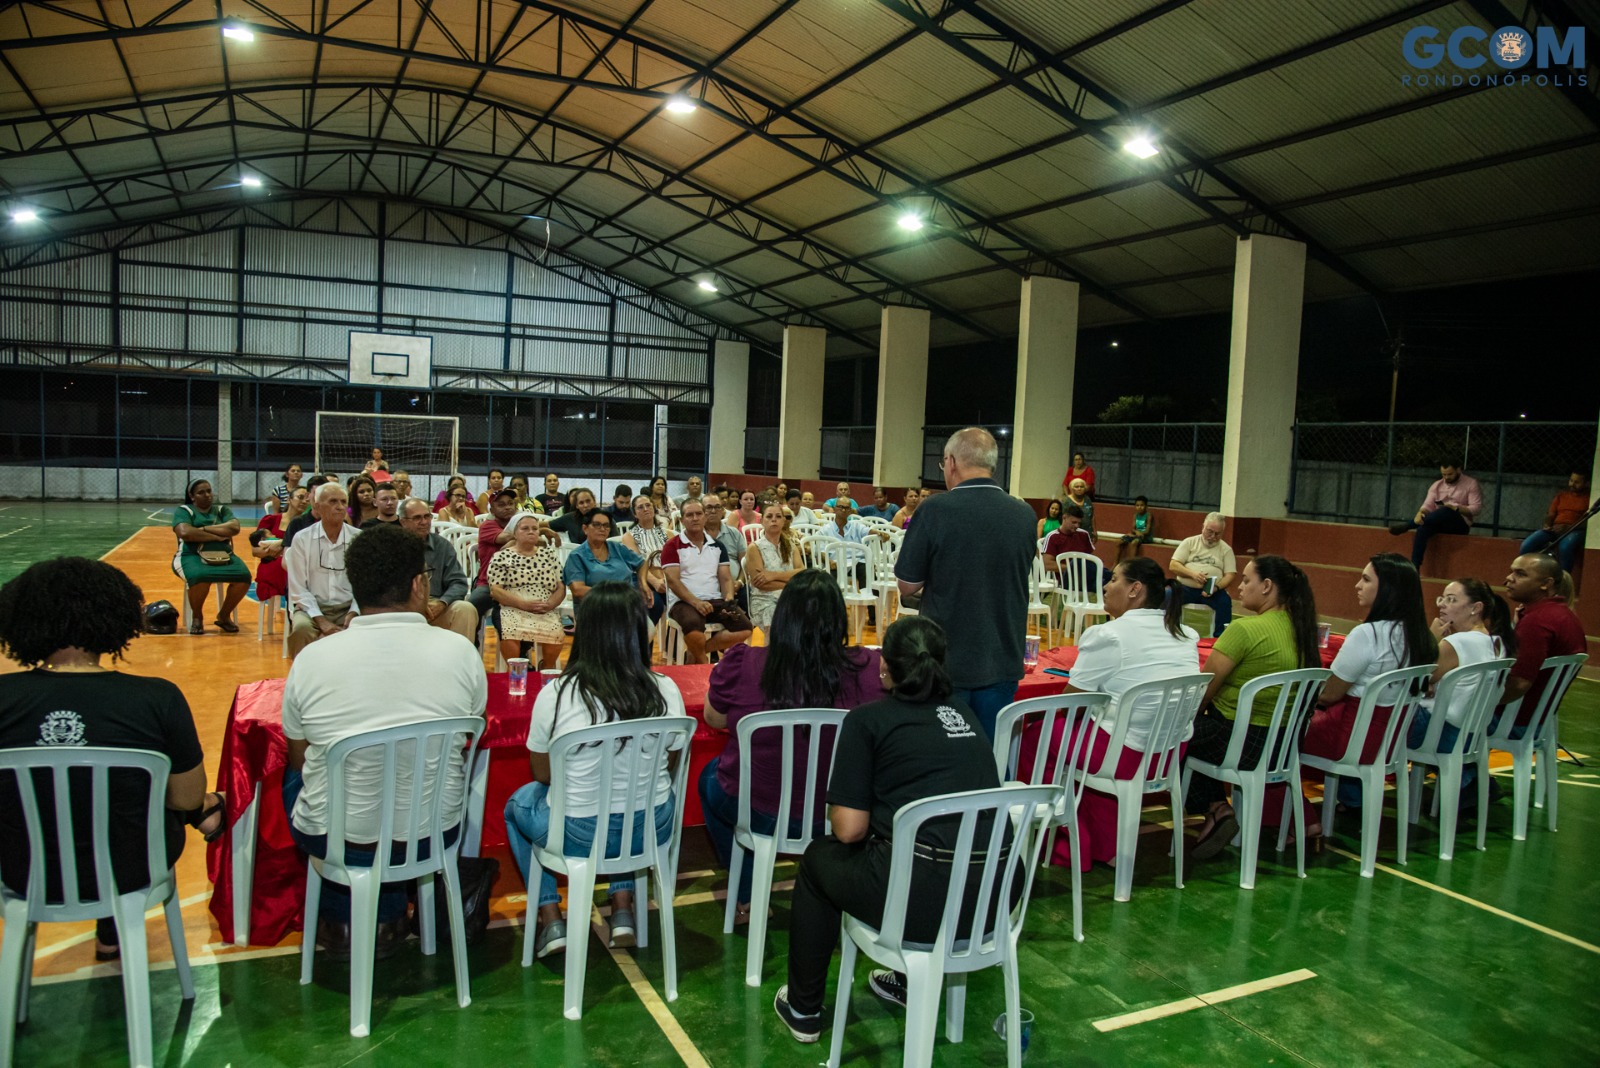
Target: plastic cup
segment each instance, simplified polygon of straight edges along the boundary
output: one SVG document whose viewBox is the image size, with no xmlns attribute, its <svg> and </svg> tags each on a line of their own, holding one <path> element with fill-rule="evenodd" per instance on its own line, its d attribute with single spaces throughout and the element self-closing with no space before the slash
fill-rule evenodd
<svg viewBox="0 0 1600 1068">
<path fill-rule="evenodd" d="M 1318 647 L 1324 649 L 1328 646 L 1331 634 L 1331 624 L 1327 623 L 1318 623 L 1317 630 Z"/>
<path fill-rule="evenodd" d="M 1021 1052 L 1025 1055 L 1028 1049 L 1031 1036 L 1031 1029 L 1035 1019 L 1034 1013 L 1022 1007 L 1018 1013 L 1021 1029 L 1019 1038 Z M 1002 1042 L 1007 1041 L 1007 1014 L 1003 1012 L 994 1020 L 993 1029 Z"/>
<path fill-rule="evenodd" d="M 561 673 L 560 669 L 541 669 L 540 673 L 543 685 L 549 685 L 555 682 Z"/>
<path fill-rule="evenodd" d="M 527 681 L 530 663 L 527 658 L 510 658 L 507 662 L 509 673 L 509 693 L 513 696 L 521 696 L 527 693 Z"/>
<path fill-rule="evenodd" d="M 1037 634 L 1028 634 L 1025 639 L 1024 660 L 1025 667 L 1033 667 L 1037 665 L 1039 658 L 1041 636 Z"/>
</svg>

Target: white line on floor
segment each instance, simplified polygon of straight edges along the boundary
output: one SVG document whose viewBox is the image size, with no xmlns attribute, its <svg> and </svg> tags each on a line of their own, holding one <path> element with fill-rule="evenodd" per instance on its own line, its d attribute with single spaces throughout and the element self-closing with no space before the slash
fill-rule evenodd
<svg viewBox="0 0 1600 1068">
<path fill-rule="evenodd" d="M 34 525 L 30 523 L 0 535 L 0 539 L 2 539 L 20 533 L 29 529 Z"/>
<path fill-rule="evenodd" d="M 609 946 L 609 928 L 596 909 L 592 913 L 592 930 L 608 948 L 610 956 L 687 1068 L 711 1068 L 708 1063 L 639 968 L 632 956 L 624 949 Z"/>
<path fill-rule="evenodd" d="M 1151 1007 L 1093 1022 L 1094 1029 L 1103 1033 L 1234 1000 L 1260 992 L 1315 978 L 1317 974 L 1305 968 L 1294 971 Z"/>
<path fill-rule="evenodd" d="M 1378 863 L 1374 866 L 1379 870 L 1526 927 L 1593 953 L 1600 954 L 1600 946 L 1585 941 L 1456 892 L 1382 863 Z M 1330 851 L 1359 862 L 1359 856 L 1336 846 L 1328 845 Z"/>
<path fill-rule="evenodd" d="M 137 531 L 102 555 L 99 559 L 105 560 L 114 553 L 123 548 L 140 536 Z"/>
<path fill-rule="evenodd" d="M 95 939 L 96 935 L 94 930 L 90 930 L 35 949 L 35 958 L 49 957 L 75 946 Z M 211 899 L 211 890 L 206 891 L 180 900 L 180 907 L 184 908 Z M 145 916 L 146 920 L 158 918 L 163 915 L 163 908 L 157 907 L 146 911 Z"/>
<path fill-rule="evenodd" d="M 1590 782 L 1574 781 L 1579 778 L 1593 776 L 1570 776 L 1560 780 L 1561 785 L 1594 788 L 1600 788 L 1600 784 Z M 1508 765 L 1507 767 L 1491 769 L 1491 775 L 1511 777 L 1514 773 L 1514 769 Z"/>
</svg>

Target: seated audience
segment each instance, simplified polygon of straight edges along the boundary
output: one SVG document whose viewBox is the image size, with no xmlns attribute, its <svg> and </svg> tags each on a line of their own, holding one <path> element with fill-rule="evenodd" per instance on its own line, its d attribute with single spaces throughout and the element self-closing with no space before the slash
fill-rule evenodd
<svg viewBox="0 0 1600 1068">
<path fill-rule="evenodd" d="M 453 543 L 432 531 L 434 518 L 425 501 L 418 498 L 408 498 L 402 507 L 399 528 L 425 542 L 427 575 L 429 580 L 429 597 L 423 614 L 431 625 L 453 631 L 476 645 L 479 612 L 468 599 L 470 586 Z"/>
<path fill-rule="evenodd" d="M 282 711 L 288 754 L 281 792 L 291 835 L 303 853 L 326 857 L 329 816 L 328 750 L 348 736 L 430 719 L 485 715 L 488 688 L 481 659 L 474 645 L 427 625 L 426 543 L 395 526 L 383 526 L 354 539 L 344 556 L 349 587 L 364 612 L 345 629 L 305 651 L 292 665 L 284 686 Z M 367 749 L 353 754 L 345 765 L 346 865 L 371 867 L 381 819 L 378 805 L 384 785 L 375 778 L 382 753 Z M 347 887 L 324 880 L 315 930 L 318 950 L 340 960 L 350 957 L 351 898 Z M 379 895 L 375 957 L 391 956 L 404 941 L 408 891 L 404 883 L 385 883 Z M 464 760 L 457 755 L 424 790 L 444 790 L 447 807 L 459 805 L 467 784 Z M 404 686 L 375 686 L 366 665 L 426 665 L 408 673 Z M 395 783 L 396 833 L 403 833 L 413 783 L 404 779 Z M 453 841 L 460 828 L 445 828 L 444 841 Z M 396 843 L 390 855 L 399 860 L 404 848 Z"/>
<path fill-rule="evenodd" d="M 828 506 L 833 512 L 831 525 L 825 525 L 824 531 L 842 540 L 857 543 L 864 543 L 869 532 L 867 526 L 857 517 L 855 502 L 847 496 L 830 500 Z"/>
<path fill-rule="evenodd" d="M 1430 692 L 1435 692 L 1442 677 L 1455 668 L 1515 656 L 1518 647 L 1510 612 L 1504 601 L 1485 583 L 1472 577 L 1451 581 L 1436 601 L 1438 613 L 1431 631 L 1438 639 L 1438 660 L 1430 682 Z M 1438 752 L 1453 750 L 1467 707 L 1475 691 L 1476 681 L 1468 681 L 1456 689 L 1452 705 L 1443 711 L 1447 720 L 1440 730 Z M 1421 705 L 1413 719 L 1407 742 L 1411 749 L 1421 748 L 1437 704 L 1431 700 Z M 1465 807 L 1469 799 L 1467 788 L 1476 782 L 1477 766 L 1472 762 L 1464 762 L 1461 777 L 1462 802 Z M 1490 801 L 1498 800 L 1500 788 L 1492 776 L 1489 783 Z"/>
<path fill-rule="evenodd" d="M 486 490 L 478 495 L 476 511 L 480 514 L 489 510 L 489 503 L 493 496 L 505 487 L 505 473 L 497 468 L 492 468 L 488 473 Z"/>
<path fill-rule="evenodd" d="M 455 474 L 448 479 L 445 489 L 436 496 L 433 505 L 433 510 L 437 513 L 450 504 L 452 492 L 458 487 L 465 490 L 466 481 L 463 475 Z"/>
<path fill-rule="evenodd" d="M 344 491 L 335 481 L 319 486 L 314 496 L 314 506 L 320 518 L 289 545 L 285 553 L 291 611 L 291 623 L 288 643 L 291 659 L 318 638 L 344 630 L 359 612 L 346 569 L 346 552 L 360 532 L 346 522 L 346 499 Z"/>
<path fill-rule="evenodd" d="M 597 510 L 597 501 L 594 493 L 589 487 L 576 487 L 567 495 L 571 506 L 555 519 L 546 521 L 544 528 L 561 536 L 569 543 L 579 543 L 585 540 L 583 526 L 588 515 Z"/>
<path fill-rule="evenodd" d="M 745 551 L 745 566 L 750 588 L 749 602 L 752 624 L 766 631 L 772 626 L 775 608 L 787 585 L 804 567 L 797 539 L 789 533 L 786 519 L 780 506 L 774 503 L 768 505 L 763 515 L 763 533 Z"/>
<path fill-rule="evenodd" d="M 1072 481 L 1069 487 L 1064 503 L 1069 506 L 1075 505 L 1083 511 L 1083 528 L 1093 537 L 1096 530 L 1094 518 L 1094 504 L 1085 480 L 1079 478 Z"/>
<path fill-rule="evenodd" d="M 680 510 L 674 500 L 668 495 L 666 477 L 657 475 L 649 484 L 648 496 L 655 508 L 657 516 L 665 521 L 670 531 L 677 529 Z"/>
<path fill-rule="evenodd" d="M 874 489 L 873 503 L 859 509 L 859 515 L 864 518 L 881 518 L 887 521 L 892 521 L 899 508 L 888 500 L 886 491 L 882 486 Z"/>
<path fill-rule="evenodd" d="M 286 509 L 289 497 L 295 489 L 300 487 L 303 477 L 303 470 L 299 464 L 290 464 L 285 473 L 285 480 L 273 488 L 266 503 L 268 513 L 280 513 Z"/>
<path fill-rule="evenodd" d="M 621 523 L 633 523 L 632 506 L 632 490 L 627 484 L 619 484 L 614 491 L 612 504 L 602 509 L 612 521 L 612 529 L 616 530 Z"/>
<path fill-rule="evenodd" d="M 686 485 L 687 492 L 683 495 L 674 498 L 674 502 L 680 509 L 686 503 L 691 500 L 703 501 L 704 495 L 704 483 L 700 476 L 689 476 Z"/>
<path fill-rule="evenodd" d="M 348 512 L 348 521 L 358 529 L 376 513 L 376 497 L 377 483 L 365 473 L 351 477 L 346 487 L 349 505 Z"/>
<path fill-rule="evenodd" d="M 614 525 L 608 509 L 595 508 L 584 518 L 583 529 L 586 540 L 569 555 L 563 568 L 563 579 L 575 602 L 580 601 L 596 586 L 609 581 L 631 585 L 636 582 L 638 569 L 643 560 L 642 555 L 618 541 L 609 541 Z"/>
<path fill-rule="evenodd" d="M 510 480 L 510 487 L 515 495 L 515 511 L 543 514 L 543 508 L 536 499 L 528 496 L 529 485 L 526 476 L 520 475 L 514 475 Z"/>
<path fill-rule="evenodd" d="M 814 524 L 814 518 L 808 509 L 803 510 L 801 504 L 801 494 L 799 490 L 792 489 L 787 492 L 783 500 L 779 502 L 785 511 L 786 517 L 791 523 L 800 523 L 805 526 Z M 804 518 L 801 517 L 804 510 Z"/>
<path fill-rule="evenodd" d="M 753 628 L 748 617 L 734 602 L 732 572 L 725 545 L 705 533 L 705 507 L 699 502 L 689 502 L 682 512 L 683 531 L 666 542 L 660 560 L 667 586 L 667 614 L 682 628 L 689 663 L 705 663 L 710 655 L 747 641 Z M 711 623 L 725 628 L 720 632 L 708 637 L 707 627 Z"/>
<path fill-rule="evenodd" d="M 143 629 L 144 594 L 121 571 L 102 561 L 66 556 L 34 563 L 0 588 L 0 653 L 26 670 L 0 675 L 0 748 L 33 750 L 40 746 L 85 746 L 152 751 L 168 757 L 171 763 L 160 819 L 168 865 L 176 863 L 185 846 L 185 826 L 198 828 L 209 843 L 227 827 L 223 795 L 206 792 L 207 774 L 193 716 L 181 690 L 168 679 L 124 674 L 114 668 Z M 111 773 L 104 801 L 109 817 L 107 849 L 118 891 L 150 885 L 147 850 L 150 784 L 145 774 Z M 0 822 L 0 865 L 10 894 L 28 895 L 30 844 L 14 775 L 0 773 L 0 811 L 11 814 Z M 90 836 L 92 800 L 86 785 L 73 787 L 75 871 L 90 889 L 97 845 Z M 42 776 L 34 776 L 50 865 L 44 882 L 59 885 L 60 848 L 54 832 L 54 787 Z M 95 959 L 102 962 L 119 958 L 119 933 L 113 918 L 96 920 Z"/>
<path fill-rule="evenodd" d="M 708 536 L 714 538 L 722 544 L 727 553 L 737 598 L 743 608 L 746 603 L 744 567 L 745 555 L 749 542 L 737 528 L 725 522 L 725 509 L 719 497 L 708 494 L 701 501 L 705 511 L 705 530 Z"/>
<path fill-rule="evenodd" d="M 640 582 L 651 591 L 653 598 L 649 611 L 649 618 L 652 623 L 657 623 L 666 610 L 666 578 L 659 565 L 660 556 L 671 534 L 664 520 L 657 515 L 653 502 L 646 494 L 639 494 L 633 499 L 632 510 L 635 525 L 620 540 L 620 544 L 636 552 L 645 563 L 639 572 Z M 654 566 L 649 563 L 652 555 L 656 558 Z"/>
<path fill-rule="evenodd" d="M 378 485 L 374 497 L 374 509 L 372 514 L 359 525 L 359 529 L 367 530 L 379 525 L 398 523 L 400 519 L 399 512 L 399 497 L 392 481 Z"/>
<path fill-rule="evenodd" d="M 761 523 L 761 511 L 758 503 L 758 495 L 755 491 L 746 489 L 739 492 L 738 499 L 738 508 L 733 514 L 733 521 L 737 527 Z"/>
<path fill-rule="evenodd" d="M 792 896 L 787 983 L 776 992 L 774 1010 L 797 1042 L 816 1042 L 823 1028 L 822 1012 L 829 964 L 839 940 L 842 912 L 874 925 L 881 923 L 887 890 L 895 815 L 904 805 L 942 794 L 999 787 L 1000 783 L 987 736 L 972 711 L 954 696 L 944 664 L 947 643 L 942 628 L 924 616 L 900 619 L 886 629 L 879 674 L 890 697 L 851 709 L 842 726 L 826 794 L 833 834 L 814 840 L 801 860 Z M 916 854 L 904 933 L 908 941 L 933 942 L 938 936 L 951 871 L 950 864 Z M 905 1003 L 905 978 L 888 970 L 872 971 L 869 981 L 879 996 Z M 934 850 L 955 848 L 955 828 L 945 822 L 924 823 L 918 842 Z M 968 908 L 974 909 L 984 863 L 975 858 L 965 878 Z"/>
<path fill-rule="evenodd" d="M 1082 635 L 1066 692 L 1106 692 L 1114 698 L 1103 721 L 1095 722 L 1076 765 L 1102 775 L 1114 767 L 1113 777 L 1124 780 L 1143 775 L 1150 733 L 1160 709 L 1158 700 L 1146 697 L 1144 705 L 1124 706 L 1122 696 L 1136 684 L 1196 674 L 1198 669 L 1197 633 L 1181 624 L 1182 601 L 1169 593 L 1173 585 L 1155 561 L 1139 558 L 1117 564 L 1103 591 L 1110 622 L 1087 629 Z M 1114 795 L 1086 789 L 1078 806 L 1079 855 L 1081 870 L 1088 870 L 1093 862 L 1115 862 L 1118 803 Z M 1112 761 L 1106 756 L 1115 722 L 1122 717 L 1129 720 L 1121 752 Z M 1019 749 L 1019 769 L 1030 770 L 1038 742 L 1036 729 Z M 1070 863 L 1070 843 L 1058 839 L 1054 862 L 1063 865 Z M 1050 746 L 1050 761 L 1056 759 L 1065 724 L 1058 721 Z M 1183 732 L 1185 740 L 1193 734 L 1192 725 Z"/>
<path fill-rule="evenodd" d="M 1083 452 L 1075 452 L 1068 470 L 1062 481 L 1063 492 L 1075 495 L 1072 488 L 1074 482 L 1080 481 L 1084 483 L 1084 495 L 1092 498 L 1095 493 L 1096 476 L 1093 468 L 1089 466 Z"/>
<path fill-rule="evenodd" d="M 567 497 L 560 492 L 560 480 L 556 474 L 551 473 L 546 475 L 544 479 L 544 492 L 536 498 L 540 506 L 540 510 L 543 514 L 554 517 L 567 507 Z"/>
<path fill-rule="evenodd" d="M 1511 737 L 1519 737 L 1531 719 L 1547 680 L 1541 672 L 1543 661 L 1551 657 L 1587 652 L 1583 625 L 1567 604 L 1571 594 L 1570 580 L 1553 557 L 1541 554 L 1524 554 L 1515 558 L 1505 582 L 1506 591 L 1516 610 L 1516 660 L 1506 684 L 1506 704 L 1521 699 Z"/>
<path fill-rule="evenodd" d="M 1436 534 L 1468 534 L 1475 517 L 1484 509 L 1481 487 L 1477 480 L 1465 474 L 1459 461 L 1447 459 L 1440 462 L 1440 478 L 1431 485 L 1415 515 L 1410 521 L 1391 525 L 1390 532 L 1397 536 L 1415 529 L 1411 557 L 1412 563 L 1420 571 L 1428 542 Z"/>
<path fill-rule="evenodd" d="M 706 765 L 698 785 L 708 833 L 723 869 L 729 869 L 741 787 L 751 793 L 752 830 L 769 834 L 775 828 L 783 766 L 781 741 L 775 735 L 762 735 L 750 755 L 752 780 L 741 784 L 737 722 L 750 713 L 783 708 L 854 708 L 884 697 L 877 651 L 848 647 L 849 623 L 840 589 L 825 571 L 807 570 L 796 573 L 769 628 L 766 647 L 735 646 L 712 670 L 704 711 L 706 725 L 730 732 L 723 753 Z M 748 922 L 753 865 L 746 865 L 737 889 L 736 922 Z M 821 835 L 823 811 L 821 795 L 809 816 L 795 808 L 792 833 L 801 833 L 801 820 L 809 819 Z M 792 768 L 797 792 L 804 787 L 808 751 L 797 742 Z M 831 730 L 821 742 L 819 760 L 831 751 Z M 827 783 L 826 760 L 819 770 L 819 786 Z"/>
<path fill-rule="evenodd" d="M 1074 504 L 1070 504 L 1065 507 L 1062 526 L 1048 537 L 1043 554 L 1043 565 L 1049 572 L 1059 572 L 1058 555 L 1071 552 L 1094 554 L 1094 543 L 1088 532 L 1080 528 L 1082 520 L 1081 508 Z"/>
<path fill-rule="evenodd" d="M 1057 499 L 1052 499 L 1047 503 L 1045 515 L 1038 522 L 1036 529 L 1036 538 L 1042 540 L 1047 538 L 1062 526 L 1062 522 L 1064 515 L 1064 501 Z"/>
<path fill-rule="evenodd" d="M 502 658 L 527 657 L 530 645 L 539 645 L 538 665 L 545 670 L 555 668 L 565 638 L 560 609 L 567 593 L 562 578 L 559 550 L 542 539 L 537 520 L 525 514 L 514 517 L 510 542 L 493 555 L 486 574 L 492 598 L 499 607 L 498 633 Z"/>
<path fill-rule="evenodd" d="M 607 582 L 592 589 L 579 605 L 571 655 L 560 679 L 541 688 L 533 704 L 528 740 L 533 782 L 519 788 L 506 804 L 505 817 L 509 846 L 526 884 L 533 846 L 547 844 L 551 813 L 549 795 L 551 789 L 565 790 L 567 804 L 562 847 L 566 856 L 587 856 L 598 828 L 598 784 L 602 755 L 593 749 L 581 752 L 565 763 L 566 782 L 552 784 L 551 748 L 563 734 L 599 723 L 685 715 L 683 699 L 675 682 L 650 670 L 651 640 L 639 597 L 632 587 Z M 528 886 L 529 897 L 536 895 L 539 931 L 534 952 L 539 959 L 566 948 L 567 934 L 555 874 L 545 868 L 538 887 Z M 634 879 L 610 876 L 610 945 L 629 946 L 635 944 Z M 620 855 L 627 782 L 633 773 L 625 751 L 615 758 L 613 773 L 615 807 L 607 816 L 606 852 Z M 653 821 L 658 844 L 670 839 L 675 806 L 668 760 L 662 762 L 656 781 Z M 646 813 L 635 814 L 632 849 L 642 848 Z M 579 906 L 579 937 L 588 937 L 588 902 Z M 671 759 L 688 759 L 686 754 L 673 753 Z"/>
<path fill-rule="evenodd" d="M 283 528 L 284 550 L 288 550 L 299 532 L 319 522 L 321 518 L 317 503 L 317 488 L 325 483 L 340 484 L 337 475 L 318 473 L 311 476 L 306 483 L 310 497 L 306 510 Z M 341 518 L 347 518 L 347 509 Z"/>
<path fill-rule="evenodd" d="M 477 510 L 465 485 L 456 485 L 449 488 L 447 504 L 436 512 L 437 519 L 465 527 L 474 527 L 476 523 Z"/>
<path fill-rule="evenodd" d="M 1521 553 L 1526 554 L 1546 551 L 1551 544 L 1555 544 L 1554 551 L 1563 570 L 1572 574 L 1585 543 L 1586 524 L 1575 525 L 1590 508 L 1587 474 L 1575 468 L 1569 475 L 1565 489 L 1553 498 L 1541 528 L 1528 536 L 1521 545 Z M 1569 527 L 1571 531 L 1557 538 L 1558 534 Z"/>
<path fill-rule="evenodd" d="M 811 521 L 820 524 L 822 520 L 822 512 L 816 507 L 813 494 L 809 491 L 802 491 L 801 498 L 801 508 L 812 517 Z M 800 520 L 800 513 L 796 513 L 796 520 Z"/>
<path fill-rule="evenodd" d="M 1440 651 L 1427 623 L 1420 580 L 1415 567 L 1397 553 L 1380 553 L 1370 558 L 1355 586 L 1357 605 L 1367 610 L 1364 622 L 1355 627 L 1346 638 L 1331 665 L 1333 675 L 1324 686 L 1302 742 L 1302 751 L 1333 760 L 1342 757 L 1349 743 L 1362 697 L 1377 676 L 1396 669 L 1436 663 Z M 1370 761 L 1376 758 L 1393 706 L 1376 706 L 1369 722 L 1361 759 Z M 1347 775 L 1340 780 L 1338 800 L 1348 807 L 1358 807 L 1363 801 L 1360 781 Z M 1316 780 L 1322 776 L 1313 770 L 1306 777 Z"/>
<path fill-rule="evenodd" d="M 186 594 L 191 612 L 190 634 L 204 633 L 204 613 L 211 586 L 218 582 L 228 584 L 225 601 L 215 621 L 218 629 L 235 634 L 240 630 L 233 618 L 236 607 L 248 592 L 251 577 L 247 565 L 233 553 L 232 540 L 239 533 L 240 525 L 228 505 L 215 503 L 211 482 L 198 478 L 187 487 L 184 504 L 175 507 L 172 525 L 180 545 L 174 564 L 187 585 Z"/>
<path fill-rule="evenodd" d="M 1175 550 L 1170 562 L 1170 570 L 1179 583 L 1178 592 L 1185 604 L 1202 604 L 1212 609 L 1214 618 L 1212 632 L 1213 637 L 1220 635 L 1232 619 L 1232 599 L 1228 592 L 1238 577 L 1233 549 L 1222 538 L 1228 520 L 1219 513 L 1213 511 L 1205 517 L 1201 534 L 1184 539 Z"/>
<path fill-rule="evenodd" d="M 1212 675 L 1186 756 L 1218 763 L 1226 756 L 1242 687 L 1252 679 L 1271 673 L 1321 666 L 1316 610 L 1310 584 L 1301 570 L 1280 556 L 1262 555 L 1247 564 L 1239 587 L 1241 605 L 1255 614 L 1235 621 L 1218 639 L 1201 670 Z M 1200 861 L 1216 856 L 1240 830 L 1222 783 L 1196 771 L 1185 799 L 1188 813 L 1206 815 L 1189 855 Z M 1261 760 L 1271 719 L 1271 706 L 1260 700 L 1252 710 L 1241 759 L 1243 769 L 1254 768 Z M 1269 787 L 1263 809 L 1263 824 L 1277 826 L 1281 813 L 1284 787 Z M 1313 822 L 1306 827 L 1308 841 L 1320 843 L 1321 825 Z"/>
<path fill-rule="evenodd" d="M 849 483 L 842 481 L 836 484 L 836 496 L 825 501 L 825 508 L 834 509 L 841 498 L 850 500 L 851 513 L 854 513 L 856 509 Z"/>
<path fill-rule="evenodd" d="M 904 503 L 891 521 L 895 526 L 905 530 L 923 497 L 922 491 L 916 487 L 909 487 L 903 497 Z"/>
<path fill-rule="evenodd" d="M 283 529 L 309 507 L 309 491 L 301 485 L 291 493 L 283 511 L 266 515 L 258 523 L 257 529 L 250 536 L 253 556 L 260 561 L 257 566 L 255 595 L 258 602 L 264 603 L 287 594 L 288 580 L 283 561 L 284 544 Z"/>
<path fill-rule="evenodd" d="M 475 545 L 478 564 L 468 599 L 478 613 L 480 619 L 486 619 L 499 630 L 498 606 L 494 604 L 487 577 L 488 566 L 494 555 L 512 539 L 514 532 L 510 521 L 517 512 L 517 499 L 513 481 L 513 488 L 503 489 L 491 498 L 488 515 L 479 526 Z"/>
<path fill-rule="evenodd" d="M 1122 536 L 1119 543 L 1118 556 L 1119 561 L 1129 556 L 1140 557 L 1143 546 L 1150 543 L 1155 538 L 1153 514 L 1149 511 L 1147 498 L 1141 495 L 1134 499 L 1134 513 L 1132 521 L 1132 530 Z"/>
</svg>

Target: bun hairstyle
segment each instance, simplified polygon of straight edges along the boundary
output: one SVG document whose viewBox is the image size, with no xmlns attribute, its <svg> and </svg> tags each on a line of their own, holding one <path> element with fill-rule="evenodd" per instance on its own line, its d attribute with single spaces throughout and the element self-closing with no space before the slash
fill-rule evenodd
<svg viewBox="0 0 1600 1068">
<path fill-rule="evenodd" d="M 1505 656 L 1515 655 L 1517 645 L 1514 624 L 1510 609 L 1502 598 L 1497 595 L 1488 584 L 1478 579 L 1469 577 L 1453 580 L 1463 588 L 1468 603 L 1481 603 L 1483 607 L 1483 622 L 1490 634 L 1500 641 Z"/>
<path fill-rule="evenodd" d="M 1158 563 L 1147 557 L 1132 557 L 1117 565 L 1114 571 L 1120 571 L 1126 581 L 1139 583 L 1145 587 L 1145 601 L 1139 608 L 1164 610 L 1163 625 L 1174 638 L 1184 639 L 1182 623 L 1183 600 L 1177 590 L 1177 580 L 1168 578 Z"/>
<path fill-rule="evenodd" d="M 1317 639 L 1317 616 L 1313 594 L 1308 579 L 1302 570 L 1282 556 L 1269 554 L 1256 557 L 1250 566 L 1255 568 L 1258 579 L 1271 582 L 1275 588 L 1278 604 L 1289 614 L 1301 667 L 1322 667 L 1320 651 Z"/>
<path fill-rule="evenodd" d="M 903 700 L 917 703 L 942 700 L 948 697 L 953 689 L 945 664 L 948 645 L 945 633 L 939 624 L 921 615 L 899 619 L 886 630 L 881 656 L 894 681 L 894 696 Z"/>
</svg>

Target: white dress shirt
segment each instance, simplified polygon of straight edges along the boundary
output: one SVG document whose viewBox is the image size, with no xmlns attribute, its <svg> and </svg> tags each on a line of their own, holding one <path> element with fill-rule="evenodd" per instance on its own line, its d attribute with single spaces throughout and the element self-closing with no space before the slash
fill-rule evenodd
<svg viewBox="0 0 1600 1068">
<path fill-rule="evenodd" d="M 348 604 L 357 609 L 345 567 L 346 549 L 360 531 L 348 524 L 343 524 L 337 538 L 329 539 L 324 524 L 320 521 L 298 533 L 285 555 L 289 599 L 293 607 L 313 618 L 323 616 L 322 606 Z"/>
</svg>

